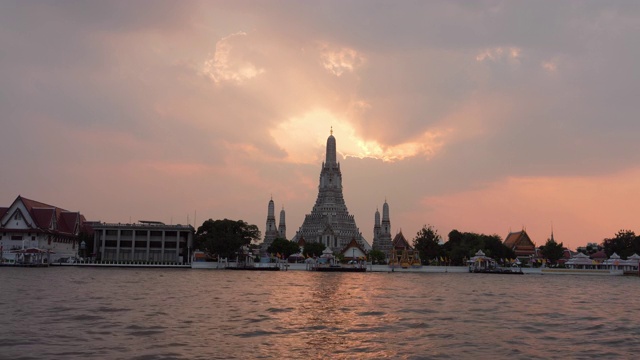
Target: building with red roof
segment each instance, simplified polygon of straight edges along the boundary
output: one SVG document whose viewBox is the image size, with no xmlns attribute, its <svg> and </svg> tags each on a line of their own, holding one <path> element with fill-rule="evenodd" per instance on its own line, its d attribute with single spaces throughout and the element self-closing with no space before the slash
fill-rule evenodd
<svg viewBox="0 0 640 360">
<path fill-rule="evenodd" d="M 361 259 L 366 258 L 368 252 L 357 242 L 355 238 L 353 238 L 350 243 L 341 250 L 341 254 L 345 257 L 343 258 L 346 259 L 355 261 Z"/>
<path fill-rule="evenodd" d="M 510 232 L 505 239 L 503 243 L 507 247 L 515 252 L 516 257 L 522 259 L 528 259 L 536 254 L 536 247 L 534 243 L 530 238 L 524 229 L 522 231 L 514 232 Z"/>
<path fill-rule="evenodd" d="M 85 225 L 86 219 L 80 212 L 69 211 L 56 206 L 18 196 L 10 206 L 0 208 L 0 250 L 3 258 L 10 258 L 10 253 L 29 248 L 45 251 L 49 254 L 48 261 L 64 256 L 76 256 L 78 249 L 78 236 L 82 230 L 90 231 Z"/>
</svg>

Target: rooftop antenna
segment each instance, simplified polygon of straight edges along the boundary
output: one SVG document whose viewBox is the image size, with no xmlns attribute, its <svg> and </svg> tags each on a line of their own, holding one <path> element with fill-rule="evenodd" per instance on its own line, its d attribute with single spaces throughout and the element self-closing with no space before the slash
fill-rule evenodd
<svg viewBox="0 0 640 360">
<path fill-rule="evenodd" d="M 195 227 L 197 223 L 196 222 L 196 211 L 194 208 L 194 227 Z"/>
</svg>

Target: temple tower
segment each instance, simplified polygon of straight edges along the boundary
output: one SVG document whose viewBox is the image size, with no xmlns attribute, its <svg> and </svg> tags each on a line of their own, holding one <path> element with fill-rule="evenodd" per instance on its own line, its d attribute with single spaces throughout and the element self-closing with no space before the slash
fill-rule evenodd
<svg viewBox="0 0 640 360">
<path fill-rule="evenodd" d="M 374 229 L 373 234 L 374 232 L 373 244 L 374 248 L 377 241 L 377 240 L 381 234 L 381 231 L 380 214 L 377 208 L 376 210 L 374 220 Z"/>
<path fill-rule="evenodd" d="M 376 214 L 374 229 L 374 239 L 372 247 L 377 250 L 383 251 L 388 257 L 390 253 L 392 246 L 392 242 L 390 224 L 389 206 L 385 198 L 385 202 L 383 206 L 383 211 L 382 222 L 380 222 L 380 215 L 377 209 Z"/>
<path fill-rule="evenodd" d="M 306 215 L 302 225 L 292 240 L 297 242 L 299 238 L 304 238 L 305 242 L 319 242 L 324 244 L 333 251 L 340 251 L 349 244 L 354 238 L 363 249 L 369 250 L 370 246 L 363 237 L 355 222 L 354 216 L 349 214 L 343 196 L 342 177 L 340 165 L 337 161 L 336 140 L 331 131 L 326 144 L 326 153 L 325 160 L 322 164 L 319 181 L 319 190 L 316 202 L 312 209 L 311 213 Z"/>
<path fill-rule="evenodd" d="M 286 239 L 286 229 L 285 216 L 285 212 L 284 207 L 283 207 L 280 213 L 280 216 L 278 230 L 278 236 L 279 238 Z"/>
<path fill-rule="evenodd" d="M 266 223 L 265 235 L 264 240 L 262 246 L 262 251 L 266 253 L 266 250 L 273 242 L 278 236 L 278 230 L 276 227 L 275 212 L 275 208 L 273 199 L 270 199 L 268 206 L 268 213 Z"/>
</svg>

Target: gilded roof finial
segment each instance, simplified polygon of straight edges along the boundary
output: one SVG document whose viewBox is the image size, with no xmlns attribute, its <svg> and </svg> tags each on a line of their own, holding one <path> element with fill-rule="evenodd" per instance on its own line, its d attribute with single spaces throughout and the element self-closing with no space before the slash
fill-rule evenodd
<svg viewBox="0 0 640 360">
<path fill-rule="evenodd" d="M 331 125 L 330 135 L 333 135 L 333 130 Z"/>
</svg>

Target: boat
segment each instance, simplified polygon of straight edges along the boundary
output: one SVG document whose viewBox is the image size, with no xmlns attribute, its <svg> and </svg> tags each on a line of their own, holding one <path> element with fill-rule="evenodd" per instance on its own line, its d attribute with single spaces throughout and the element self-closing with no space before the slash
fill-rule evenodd
<svg viewBox="0 0 640 360">
<path fill-rule="evenodd" d="M 225 267 L 225 270 L 237 270 L 258 271 L 280 271 L 280 267 L 276 266 L 270 266 L 266 267 L 258 266 L 249 266 L 241 264 L 237 264 L 237 266 L 229 266 Z"/>
<path fill-rule="evenodd" d="M 482 269 L 478 268 L 473 269 L 471 268 L 470 267 L 469 272 L 474 273 L 497 274 L 511 274 L 522 275 L 525 273 L 519 268 L 515 269 L 508 267 L 497 267 L 493 268 L 486 268 Z"/>
<path fill-rule="evenodd" d="M 325 272 L 366 272 L 366 263 L 361 262 L 357 262 L 353 260 L 348 264 L 342 264 L 334 257 L 332 252 L 329 248 L 325 248 L 323 252 L 322 256 L 316 259 L 309 259 L 308 270 L 314 271 Z"/>
<path fill-rule="evenodd" d="M 223 269 L 230 270 L 236 270 L 259 271 L 281 271 L 281 266 L 280 262 L 272 263 L 270 257 L 262 257 L 259 262 L 256 263 L 251 255 L 246 255 L 244 261 L 238 261 L 233 265 L 228 265 Z"/>
<path fill-rule="evenodd" d="M 319 264 L 316 266 L 310 269 L 314 271 L 325 272 L 366 272 L 366 266 L 346 266 L 338 264 L 330 265 Z"/>
<path fill-rule="evenodd" d="M 503 267 L 498 265 L 494 259 L 487 257 L 483 251 L 479 250 L 468 262 L 469 266 L 469 272 L 472 273 L 497 274 L 515 274 L 520 275 L 524 274 L 522 270 L 519 266 Z"/>
</svg>

